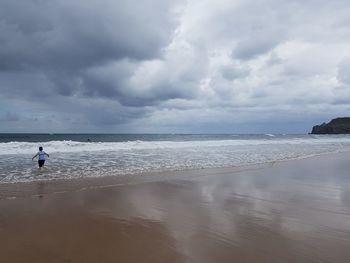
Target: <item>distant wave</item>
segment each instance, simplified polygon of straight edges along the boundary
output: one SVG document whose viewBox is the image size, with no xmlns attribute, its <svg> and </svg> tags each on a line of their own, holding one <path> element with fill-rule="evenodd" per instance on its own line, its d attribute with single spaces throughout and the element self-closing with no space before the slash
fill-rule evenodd
<svg viewBox="0 0 350 263">
<path fill-rule="evenodd" d="M 139 140 L 135 141 L 119 142 L 89 142 L 67 141 L 52 141 L 40 143 L 35 142 L 14 142 L 0 143 L 0 155 L 19 154 L 34 154 L 37 150 L 38 146 L 43 146 L 45 151 L 53 153 L 61 153 L 96 152 L 104 151 L 109 152 L 113 151 L 134 150 L 168 149 L 196 148 L 196 149 L 208 147 L 250 146 L 259 145 L 267 145 L 286 144 L 293 145 L 304 144 L 317 145 L 350 143 L 350 137 L 346 138 L 316 137 L 310 137 L 308 138 L 280 138 L 272 140 L 255 139 L 247 140 L 238 139 L 234 140 L 181 141 L 179 142 L 171 141 L 143 141 Z"/>
</svg>

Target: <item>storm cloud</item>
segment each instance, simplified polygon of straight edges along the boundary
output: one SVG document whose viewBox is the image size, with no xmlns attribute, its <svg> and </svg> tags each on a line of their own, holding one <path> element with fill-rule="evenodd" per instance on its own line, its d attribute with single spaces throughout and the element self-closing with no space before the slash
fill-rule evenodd
<svg viewBox="0 0 350 263">
<path fill-rule="evenodd" d="M 284 132 L 308 132 L 311 126 L 337 116 L 349 116 L 350 104 L 350 28 L 350 4 L 344 0 L 327 1 L 299 0 L 288 1 L 268 0 L 261 1 L 195 0 L 148 0 L 144 1 L 128 0 L 92 0 L 82 1 L 54 0 L 50 1 L 34 0 L 21 1 L 1 0 L 0 8 L 0 132 Z"/>
</svg>

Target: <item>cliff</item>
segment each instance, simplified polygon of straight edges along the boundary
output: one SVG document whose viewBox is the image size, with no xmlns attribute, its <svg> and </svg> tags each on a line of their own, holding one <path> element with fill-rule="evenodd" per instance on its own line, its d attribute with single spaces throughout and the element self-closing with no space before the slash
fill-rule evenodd
<svg viewBox="0 0 350 263">
<path fill-rule="evenodd" d="M 320 125 L 317 125 L 312 128 L 312 130 L 311 134 L 350 134 L 350 117 L 344 117 L 340 118 L 337 118 L 332 120 L 328 123 L 324 123 Z"/>
</svg>

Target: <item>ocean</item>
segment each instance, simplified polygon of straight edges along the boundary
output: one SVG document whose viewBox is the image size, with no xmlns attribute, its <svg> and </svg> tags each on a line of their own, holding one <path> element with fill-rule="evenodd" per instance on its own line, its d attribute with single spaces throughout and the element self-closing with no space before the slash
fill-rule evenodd
<svg viewBox="0 0 350 263">
<path fill-rule="evenodd" d="M 350 151 L 350 135 L 298 135 L 276 134 L 254 134 L 250 135 L 230 134 L 0 134 L 0 183 L 28 182 L 39 180 L 64 179 L 87 177 L 120 176 L 140 175 L 151 172 L 161 172 L 207 168 L 233 167 L 274 162 L 336 152 Z M 38 146 L 43 146 L 45 151 L 50 155 L 45 164 L 46 169 L 38 174 L 37 161 L 32 161 L 32 157 L 38 150 Z"/>
</svg>

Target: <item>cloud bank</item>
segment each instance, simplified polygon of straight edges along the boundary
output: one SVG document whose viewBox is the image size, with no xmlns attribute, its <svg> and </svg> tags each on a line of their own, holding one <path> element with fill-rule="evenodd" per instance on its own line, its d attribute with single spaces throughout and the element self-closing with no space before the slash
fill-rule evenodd
<svg viewBox="0 0 350 263">
<path fill-rule="evenodd" d="M 350 7 L 346 0 L 326 1 L 289 1 L 267 0 L 261 1 L 195 0 L 179 1 L 157 0 L 138 1 L 134 0 L 94 0 L 82 1 L 54 0 L 50 1 L 34 0 L 22 1 L 2 0 L 0 6 L 0 132 L 236 132 L 306 132 L 315 123 L 326 121 L 332 117 L 350 115 L 350 31 L 349 27 Z"/>
</svg>

